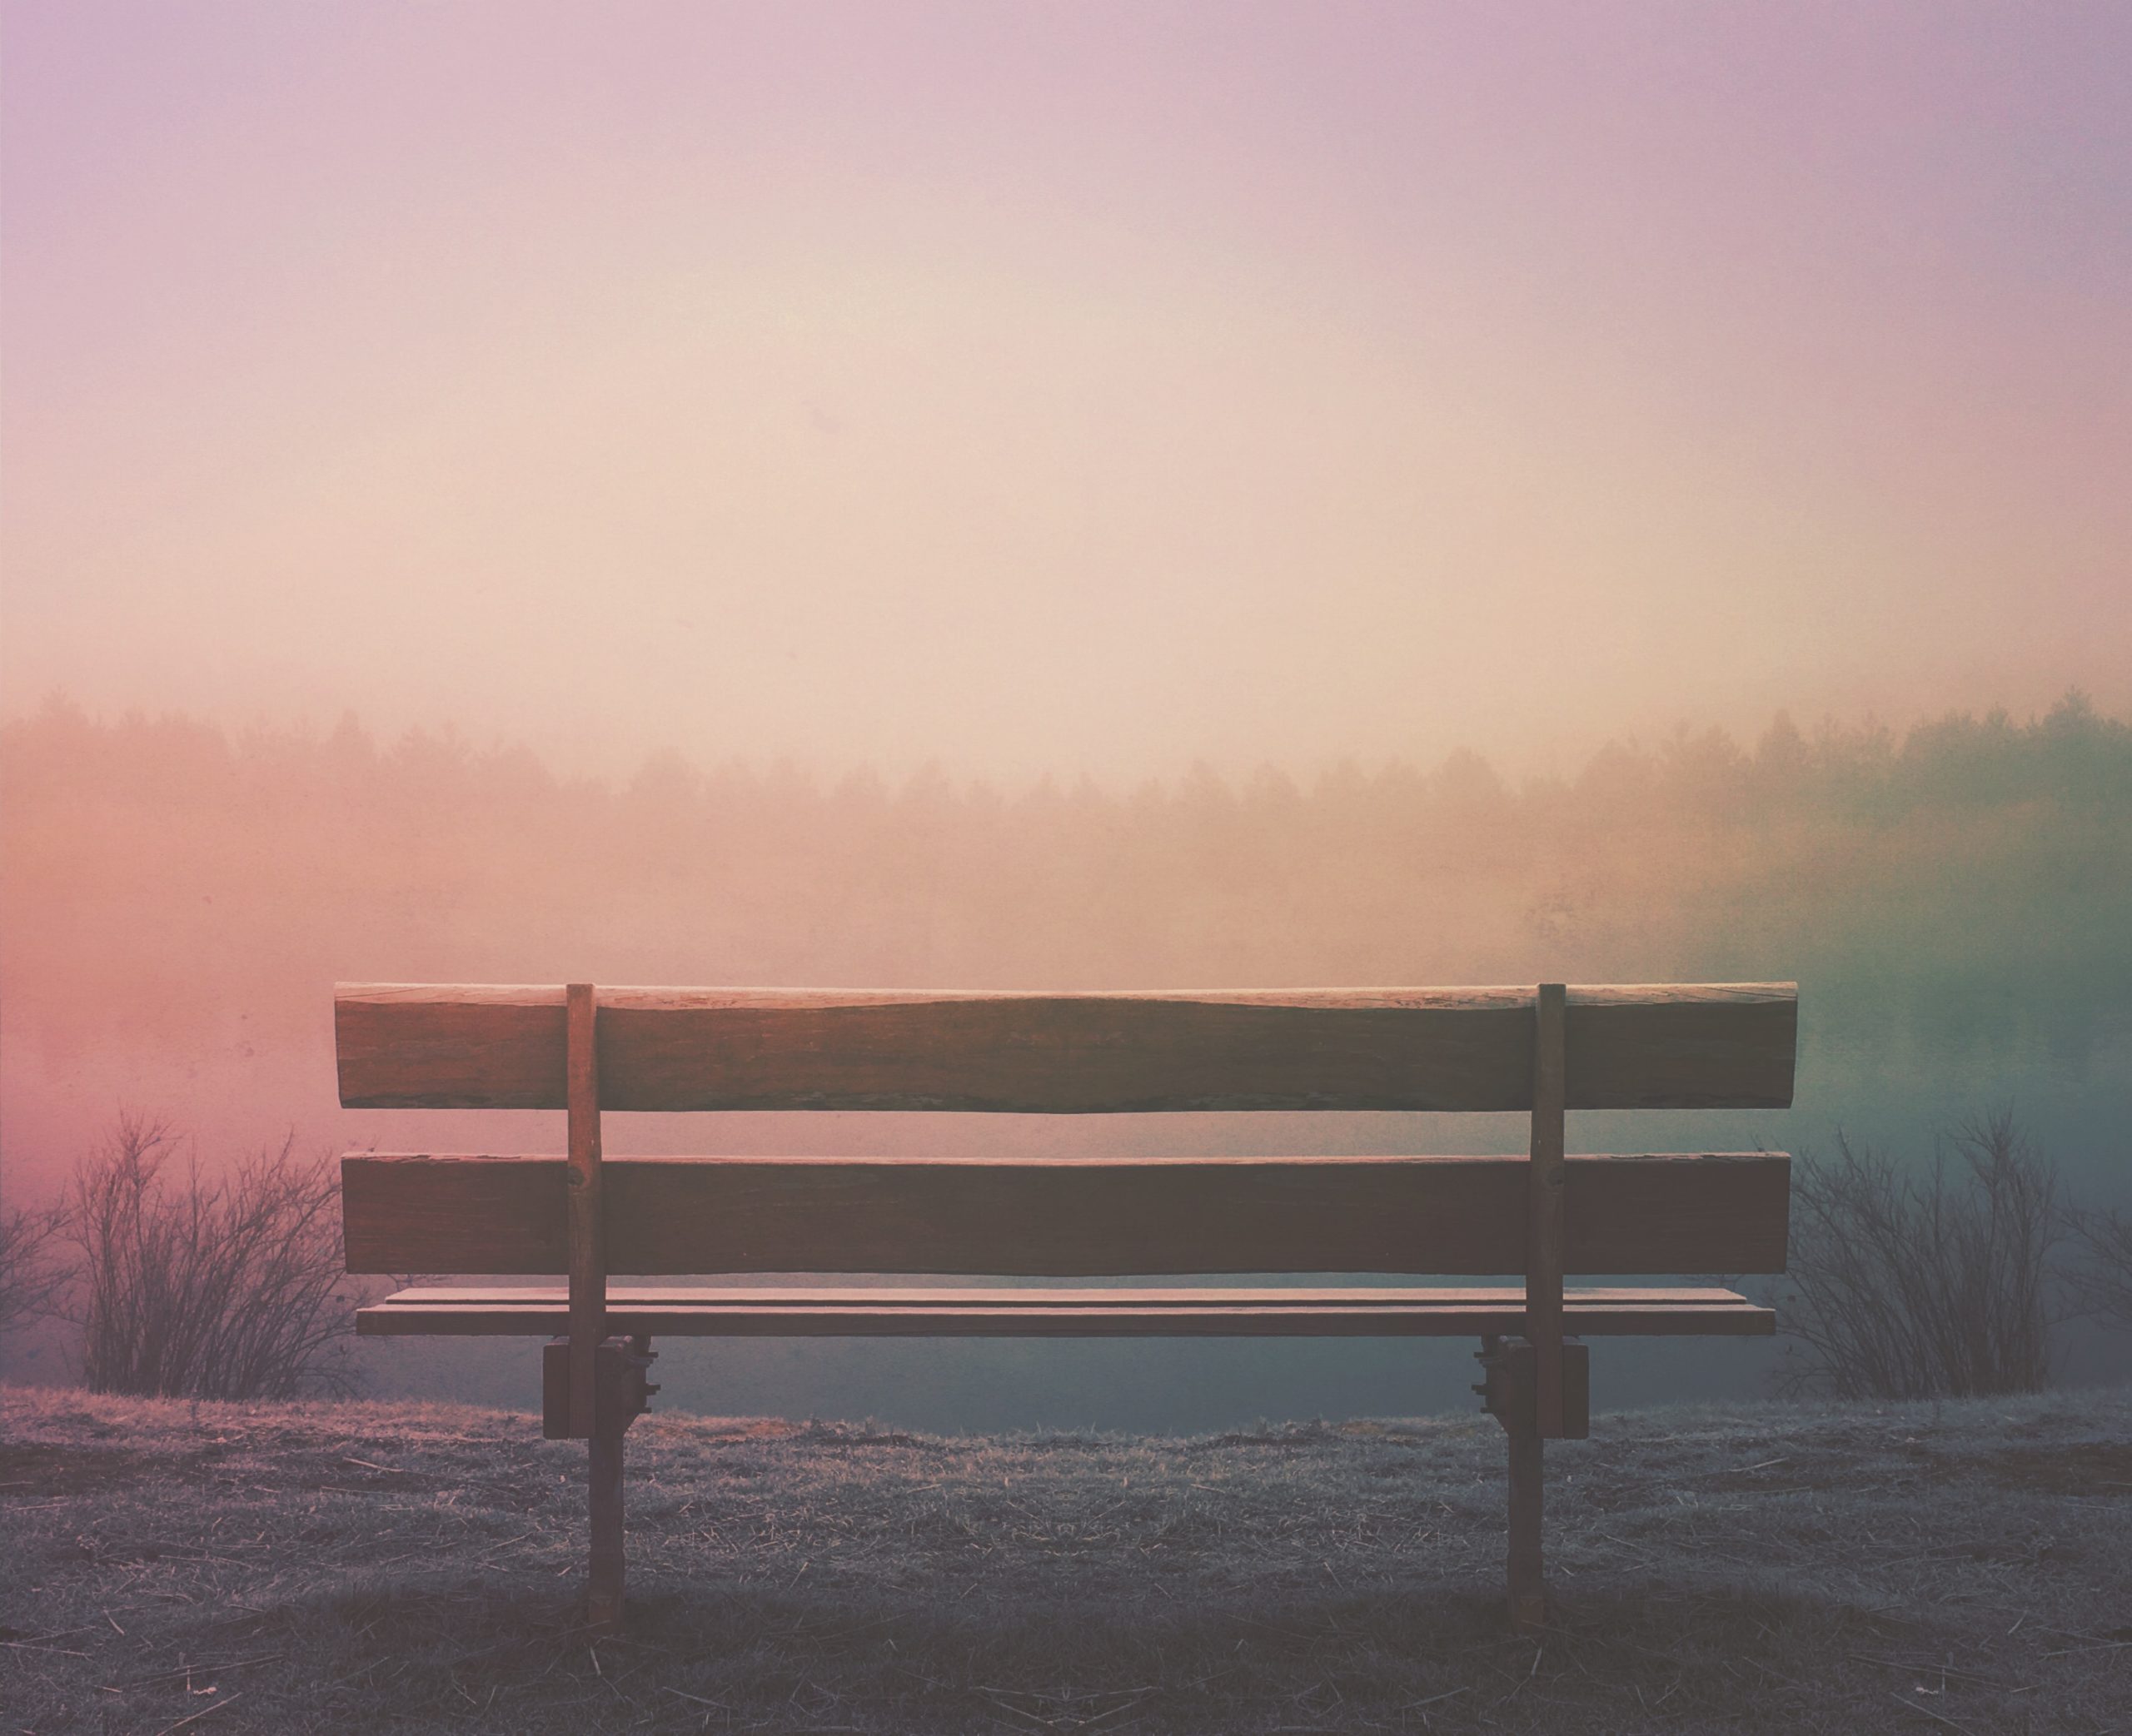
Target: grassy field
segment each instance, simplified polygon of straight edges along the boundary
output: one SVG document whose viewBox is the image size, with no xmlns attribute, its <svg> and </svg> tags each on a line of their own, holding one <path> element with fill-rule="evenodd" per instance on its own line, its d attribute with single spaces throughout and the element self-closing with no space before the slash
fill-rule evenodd
<svg viewBox="0 0 2132 1736">
<path fill-rule="evenodd" d="M 847 1427 L 651 1416 L 630 1434 L 631 1632 L 592 1645 L 570 1624 L 583 1550 L 582 1447 L 539 1440 L 537 1420 L 498 1411 L 418 1405 L 192 1405 L 0 1387 L 0 1730 L 112 1732 L 491 1731 L 1063 1732 L 1863 1731 L 2080 1733 L 2132 1729 L 2132 1393 L 2080 1393 L 1940 1407 L 1691 1407 L 1595 1418 L 1595 1440 L 1551 1450 L 1549 1539 L 1560 1624 L 1537 1640 L 1510 1638 L 1502 1620 L 1502 1437 L 1486 1418 L 1294 1425 L 1187 1441 L 1078 1436 L 935 1439 Z"/>
</svg>

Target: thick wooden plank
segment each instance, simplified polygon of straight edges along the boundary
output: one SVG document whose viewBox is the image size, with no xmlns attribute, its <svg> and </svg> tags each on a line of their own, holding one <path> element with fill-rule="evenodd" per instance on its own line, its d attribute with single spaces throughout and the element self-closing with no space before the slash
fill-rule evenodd
<svg viewBox="0 0 2132 1736">
<path fill-rule="evenodd" d="M 599 1084 L 595 1038 L 596 993 L 590 984 L 571 984 L 566 991 L 567 1158 L 566 1181 L 569 1290 L 569 1413 L 572 1438 L 590 1438 L 595 1430 L 597 1350 L 606 1333 L 605 1313 L 605 1266 Z"/>
<path fill-rule="evenodd" d="M 1536 1425 L 1542 1438 L 1560 1438 L 1562 1433 L 1562 1291 L 1565 1226 L 1565 987 L 1560 984 L 1542 984 L 1537 988 L 1533 1081 L 1527 1185 L 1527 1316 L 1524 1335 L 1533 1348 L 1536 1364 Z"/>
<path fill-rule="evenodd" d="M 733 1109 L 955 1110 L 1051 1113 L 1228 1110 L 1511 1111 L 1532 1107 L 1532 1010 L 1529 988 L 1377 989 L 1098 995 L 602 987 L 598 1025 L 602 1107 L 643 1112 Z M 1796 984 L 1575 987 L 1567 995 L 1568 1107 L 1784 1107 L 1791 1102 L 1796 1013 Z M 341 984 L 336 992 L 341 1102 L 347 1107 L 564 1107 L 564 992 L 560 987 Z"/>
<path fill-rule="evenodd" d="M 602 1165 L 608 1272 L 645 1275 L 779 1271 L 1078 1276 L 1258 1271 L 1521 1274 L 1526 1270 L 1526 1159 L 1515 1157 L 1006 1159 L 615 1157 Z M 1780 1153 L 1569 1157 L 1565 1168 L 1566 1273 L 1631 1276 L 1781 1271 L 1786 1253 L 1790 1159 Z M 568 1271 L 562 1158 L 351 1154 L 341 1163 L 347 1267 L 352 1272 L 554 1275 Z"/>
<path fill-rule="evenodd" d="M 1521 1289 L 1243 1290 L 919 1291 L 822 1287 L 742 1290 L 725 1286 L 614 1286 L 609 1296 L 609 1321 L 619 1331 L 657 1336 L 1476 1336 L 1517 1331 L 1524 1316 Z M 1564 1314 L 1572 1332 L 1598 1336 L 1767 1336 L 1773 1329 L 1773 1312 L 1723 1290 L 1597 1289 L 1569 1292 Z M 566 1319 L 565 1292 L 555 1287 L 516 1291 L 442 1287 L 406 1291 L 358 1312 L 358 1331 L 367 1336 L 485 1336 L 548 1334 Z"/>
<path fill-rule="evenodd" d="M 1792 1100 L 1798 1010 L 1796 982 L 1719 985 L 1568 986 L 1566 992 L 1566 1106 L 1568 1109 L 1789 1107 Z"/>
<path fill-rule="evenodd" d="M 609 1294 L 617 1306 L 647 1307 L 682 1303 L 731 1307 L 889 1306 L 899 1310 L 1007 1304 L 1061 1307 L 1194 1308 L 1215 1301 L 1223 1305 L 1275 1306 L 1301 1301 L 1348 1307 L 1463 1306 L 1472 1304 L 1522 1307 L 1523 1291 L 1505 1286 L 1136 1286 L 1108 1284 L 1064 1287 L 1025 1285 L 942 1286 L 756 1283 L 738 1285 L 715 1283 L 611 1285 Z M 550 1285 L 473 1286 L 423 1284 L 392 1292 L 372 1306 L 428 1305 L 554 1308 L 566 1301 L 566 1289 Z M 1669 1285 L 1645 1286 L 1577 1286 L 1565 1292 L 1572 1303 L 1710 1307 L 1753 1306 L 1737 1291 L 1724 1287 Z"/>
<path fill-rule="evenodd" d="M 680 1307 L 623 1311 L 610 1316 L 618 1324 L 652 1336 L 1019 1337 L 1472 1337 L 1516 1331 L 1522 1316 L 1522 1303 L 1515 1307 L 1457 1311 L 1214 1310 L 1142 1314 L 1123 1310 L 858 1311 L 854 1310 L 719 1311 Z M 1705 1311 L 1626 1307 L 1572 1313 L 1572 1330 L 1581 1336 L 1766 1336 L 1774 1332 L 1774 1314 L 1756 1310 Z M 361 1336 L 545 1336 L 564 1311 L 412 1308 L 357 1311 Z"/>
</svg>

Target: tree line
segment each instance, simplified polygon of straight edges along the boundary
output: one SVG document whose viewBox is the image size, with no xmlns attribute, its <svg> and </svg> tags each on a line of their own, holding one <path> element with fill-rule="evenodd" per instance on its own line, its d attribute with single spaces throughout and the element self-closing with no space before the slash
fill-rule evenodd
<svg viewBox="0 0 2132 1736">
<path fill-rule="evenodd" d="M 1204 765 L 1129 788 L 1041 778 L 1011 790 L 927 769 L 894 783 L 864 768 L 836 776 L 655 754 L 626 778 L 564 778 L 525 749 L 420 729 L 381 743 L 351 716 L 331 730 L 223 729 L 182 714 L 97 720 L 61 698 L 0 728 L 10 898 L 0 926 L 0 976 L 47 1042 L 117 1025 L 144 1037 L 182 1032 L 206 1006 L 242 1005 L 260 1032 L 315 1022 L 317 984 L 334 978 L 674 981 L 1069 988 L 1412 982 L 1796 977 L 1860 997 L 1898 992 L 1918 1017 L 2107 997 L 2132 963 L 2124 863 L 2132 836 L 2132 729 L 2073 693 L 2040 718 L 1955 714 L 1902 732 L 1870 723 L 1799 729 L 1781 715 L 1749 747 L 1713 729 L 1605 745 L 1571 776 L 1508 779 L 1479 754 L 1224 778 Z M 1993 994 L 1958 994 L 1965 976 L 1990 977 Z"/>
<path fill-rule="evenodd" d="M 1223 778 L 1205 766 L 1126 789 L 1041 778 L 1010 790 L 926 769 L 904 779 L 653 755 L 627 778 L 563 778 L 526 749 L 418 729 L 383 743 L 351 717 L 329 731 L 223 729 L 185 715 L 96 719 L 61 698 L 0 727 L 8 898 L 0 907 L 0 975 L 12 1040 L 185 1042 L 217 1019 L 291 1045 L 324 1043 L 321 988 L 335 978 L 1078 987 L 1784 977 L 1810 982 L 1823 1028 L 1847 1003 L 1862 1018 L 2100 1020 L 2132 973 L 2132 729 L 2072 694 L 2039 718 L 1957 714 L 1909 728 L 1776 720 L 1749 746 L 1712 729 L 1601 747 L 1572 776 L 1508 779 L 1478 754 Z M 331 1166 L 281 1148 L 193 1166 L 167 1126 L 134 1117 L 83 1153 L 64 1198 L 43 1211 L 0 1213 L 0 1317 L 63 1309 L 79 1329 L 84 1377 L 123 1390 L 242 1393 L 333 1384 L 333 1323 L 345 1321 Z M 2017 1389 L 2047 1377 L 2053 1322 L 2069 1313 L 2131 1321 L 2128 1219 L 2075 1208 L 2010 1122 L 1970 1123 L 1930 1169 L 1846 1144 L 1801 1165 L 1790 1306 L 1810 1385 L 1886 1395 Z M 242 1303 L 230 1301 L 234 1246 L 254 1250 Z"/>
</svg>

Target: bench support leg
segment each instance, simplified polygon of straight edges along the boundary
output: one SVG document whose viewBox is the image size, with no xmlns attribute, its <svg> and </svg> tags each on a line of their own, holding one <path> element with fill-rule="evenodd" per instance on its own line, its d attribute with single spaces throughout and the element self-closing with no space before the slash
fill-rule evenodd
<svg viewBox="0 0 2132 1736">
<path fill-rule="evenodd" d="M 595 1424 L 587 1439 L 590 1549 L 585 1624 L 594 1632 L 615 1632 L 621 1625 L 625 1585 L 624 1523 L 624 1436 L 631 1422 L 646 1410 L 658 1386 L 645 1377 L 655 1357 L 647 1335 L 610 1337 L 596 1347 Z M 571 1424 L 570 1339 L 550 1340 L 544 1351 L 544 1435 L 550 1439 L 577 1438 Z"/>
<path fill-rule="evenodd" d="M 1548 1609 L 1542 1557 L 1543 1465 L 1545 1440 L 1537 1399 L 1539 1360 L 1531 1342 L 1488 1336 L 1477 1355 L 1486 1378 L 1473 1389 L 1507 1432 L 1508 1455 L 1508 1599 L 1511 1625 L 1519 1633 L 1546 1626 Z M 1587 1347 L 1574 1339 L 1562 1344 L 1562 1433 L 1565 1438 L 1584 1439 L 1589 1433 L 1589 1364 Z"/>
<path fill-rule="evenodd" d="M 624 1515 L 624 1435 L 620 1428 L 599 1429 L 589 1437 L 590 1550 L 585 1625 L 595 1632 L 615 1632 L 620 1627 L 625 1590 Z"/>
<path fill-rule="evenodd" d="M 1510 1620 L 1514 1632 L 1527 1633 L 1546 1625 L 1548 1616 L 1542 1554 L 1543 1474 L 1544 1439 L 1530 1423 L 1508 1427 L 1508 1598 Z"/>
</svg>

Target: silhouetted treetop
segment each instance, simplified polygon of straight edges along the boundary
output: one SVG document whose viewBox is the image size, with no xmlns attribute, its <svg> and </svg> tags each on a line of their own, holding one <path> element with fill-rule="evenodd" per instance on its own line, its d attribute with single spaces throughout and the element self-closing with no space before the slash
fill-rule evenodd
<svg viewBox="0 0 2132 1736">
<path fill-rule="evenodd" d="M 660 750 L 623 779 L 558 777 L 526 747 L 416 729 L 382 742 L 351 714 L 325 730 L 255 728 L 236 734 L 182 714 L 96 720 L 61 696 L 0 728 L 10 895 L 0 928 L 0 973 L 27 1017 L 172 1022 L 199 998 L 313 1020 L 320 985 L 336 977 L 870 983 L 1054 987 L 1808 974 L 1823 959 L 1869 975 L 2005 967 L 2091 976 L 2132 967 L 2124 866 L 2132 819 L 2132 729 L 2074 692 L 2039 719 L 1954 713 L 1897 734 L 1876 720 L 1801 728 L 1781 713 L 1748 750 L 1720 729 L 1681 727 L 1656 742 L 1608 741 L 1568 776 L 1509 782 L 1480 754 L 1225 775 L 1206 763 L 1126 788 L 1046 777 L 1015 788 L 956 778 L 935 764 L 898 778 Z"/>
</svg>

